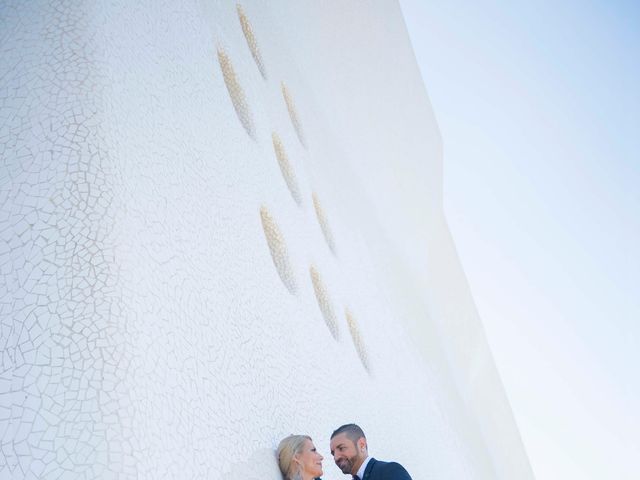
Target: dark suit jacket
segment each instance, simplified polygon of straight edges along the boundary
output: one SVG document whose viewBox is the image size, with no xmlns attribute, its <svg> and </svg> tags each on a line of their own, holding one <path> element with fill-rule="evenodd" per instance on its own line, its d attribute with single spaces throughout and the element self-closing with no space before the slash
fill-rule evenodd
<svg viewBox="0 0 640 480">
<path fill-rule="evenodd" d="M 372 457 L 365 470 L 362 480 L 412 480 L 409 474 L 402 465 L 395 462 L 387 462 L 379 461 Z"/>
</svg>

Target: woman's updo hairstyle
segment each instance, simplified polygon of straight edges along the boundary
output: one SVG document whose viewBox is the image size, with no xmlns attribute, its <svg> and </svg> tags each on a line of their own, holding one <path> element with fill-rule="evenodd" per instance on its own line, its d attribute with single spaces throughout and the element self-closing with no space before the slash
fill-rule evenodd
<svg viewBox="0 0 640 480">
<path fill-rule="evenodd" d="M 294 459 L 297 454 L 301 453 L 307 440 L 312 440 L 308 435 L 291 435 L 281 440 L 277 449 L 277 457 L 280 470 L 285 480 L 297 480 L 301 478 L 300 468 L 297 465 Z"/>
</svg>

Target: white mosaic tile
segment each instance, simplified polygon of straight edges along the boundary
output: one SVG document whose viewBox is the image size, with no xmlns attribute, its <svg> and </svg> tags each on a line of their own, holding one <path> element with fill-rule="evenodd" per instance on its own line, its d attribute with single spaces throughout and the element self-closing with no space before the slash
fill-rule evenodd
<svg viewBox="0 0 640 480">
<path fill-rule="evenodd" d="M 88 2 L 67 1 L 0 3 L 0 288 L 0 479 L 146 479 L 279 478 L 273 452 L 280 438 L 293 432 L 310 434 L 325 457 L 325 480 L 343 478 L 328 455 L 328 435 L 339 424 L 357 420 L 367 430 L 375 456 L 401 461 L 416 477 L 494 478 L 495 445 L 487 440 L 478 413 L 485 407 L 459 386 L 469 368 L 453 361 L 447 338 L 438 337 L 439 320 L 447 323 L 445 295 L 433 294 L 443 274 L 437 270 L 423 271 L 422 223 L 408 236 L 392 222 L 407 219 L 412 208 L 422 211 L 423 194 L 388 183 L 377 189 L 370 187 L 386 172 L 387 155 L 425 127 L 429 138 L 417 146 L 408 166 L 440 172 L 436 124 L 413 125 L 396 107 L 416 98 L 425 119 L 433 117 L 423 90 L 393 89 L 399 103 L 379 94 L 397 77 L 392 68 L 367 77 L 371 69 L 404 61 L 405 81 L 419 78 L 410 49 L 394 31 L 405 32 L 400 12 L 392 1 L 365 6 L 357 2 L 199 2 L 139 1 Z M 434 238 L 445 232 L 437 215 L 423 208 Z M 397 136 L 374 134 L 377 120 L 398 126 Z M 437 196 L 436 174 L 424 177 L 427 194 Z M 427 333 L 418 339 L 410 326 L 417 318 Z M 492 413 L 510 428 L 511 415 L 504 409 Z M 382 201 L 396 206 L 395 219 L 383 214 Z M 500 396 L 501 391 L 490 382 L 479 390 Z M 486 346 L 469 332 L 480 356 Z M 397 248 L 408 239 L 421 247 Z"/>
</svg>

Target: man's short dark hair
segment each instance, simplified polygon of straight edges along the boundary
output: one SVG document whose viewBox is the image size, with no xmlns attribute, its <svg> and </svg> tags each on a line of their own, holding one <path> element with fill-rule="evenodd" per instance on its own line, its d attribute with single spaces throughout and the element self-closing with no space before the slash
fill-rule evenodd
<svg viewBox="0 0 640 480">
<path fill-rule="evenodd" d="M 336 429 L 332 434 L 330 438 L 332 439 L 336 436 L 340 434 L 345 433 L 347 437 L 355 444 L 359 438 L 366 438 L 364 433 L 362 429 L 358 425 L 354 424 L 345 424 Z"/>
</svg>

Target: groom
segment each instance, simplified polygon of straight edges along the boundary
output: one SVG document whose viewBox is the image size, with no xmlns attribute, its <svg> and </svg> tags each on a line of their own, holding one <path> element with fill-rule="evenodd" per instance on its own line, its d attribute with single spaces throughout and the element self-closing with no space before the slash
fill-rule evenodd
<svg viewBox="0 0 640 480">
<path fill-rule="evenodd" d="M 394 462 L 383 462 L 368 456 L 367 441 L 363 431 L 357 424 L 347 424 L 336 429 L 331 436 L 330 445 L 330 450 L 336 464 L 344 474 L 351 474 L 354 480 L 411 480 L 410 474 L 399 464 Z"/>
</svg>

